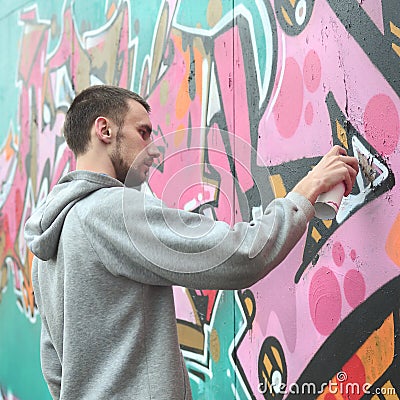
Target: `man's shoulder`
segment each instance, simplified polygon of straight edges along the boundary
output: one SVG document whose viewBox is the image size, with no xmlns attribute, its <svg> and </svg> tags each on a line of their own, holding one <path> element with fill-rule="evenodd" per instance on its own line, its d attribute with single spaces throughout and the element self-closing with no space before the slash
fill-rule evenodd
<svg viewBox="0 0 400 400">
<path fill-rule="evenodd" d="M 143 192 L 134 188 L 125 187 L 125 186 L 123 187 L 104 187 L 97 190 L 77 203 L 75 207 L 81 217 L 88 218 L 95 216 L 98 218 L 108 218 L 112 215 L 123 214 L 127 207 L 131 210 L 135 208 L 138 212 L 145 207 L 163 206 L 161 200 L 151 194 Z"/>
</svg>

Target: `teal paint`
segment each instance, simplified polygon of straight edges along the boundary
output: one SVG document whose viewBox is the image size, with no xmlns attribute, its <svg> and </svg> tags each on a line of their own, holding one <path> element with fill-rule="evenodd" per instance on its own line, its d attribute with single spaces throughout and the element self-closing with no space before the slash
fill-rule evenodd
<svg viewBox="0 0 400 400">
<path fill-rule="evenodd" d="M 40 332 L 40 317 L 37 317 L 36 323 L 31 323 L 19 309 L 16 303 L 16 297 L 13 291 L 13 280 L 9 279 L 8 288 L 2 293 L 0 307 L 0 386 L 20 400 L 42 400 L 51 399 L 51 397 L 41 372 L 40 365 L 40 352 L 39 348 Z"/>
</svg>

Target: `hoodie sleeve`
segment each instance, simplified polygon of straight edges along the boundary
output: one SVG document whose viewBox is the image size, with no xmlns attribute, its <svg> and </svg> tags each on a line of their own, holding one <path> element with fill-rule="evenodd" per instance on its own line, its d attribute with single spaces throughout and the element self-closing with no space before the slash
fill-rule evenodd
<svg viewBox="0 0 400 400">
<path fill-rule="evenodd" d="M 134 190 L 125 189 L 121 205 L 116 201 L 103 196 L 101 200 L 114 205 L 107 215 L 103 212 L 106 208 L 99 205 L 94 213 L 81 216 L 87 235 L 104 266 L 116 275 L 121 275 L 134 280 L 143 281 L 143 270 L 147 271 L 147 276 L 155 277 L 144 283 L 153 284 L 176 285 L 201 289 L 238 289 L 248 287 L 262 278 L 282 261 L 301 238 L 309 221 L 314 216 L 314 210 L 310 202 L 299 194 L 292 192 L 283 199 L 276 199 L 268 206 L 260 219 L 250 223 L 240 222 L 231 227 L 225 222 L 213 220 L 202 215 L 166 207 L 158 200 Z"/>
</svg>

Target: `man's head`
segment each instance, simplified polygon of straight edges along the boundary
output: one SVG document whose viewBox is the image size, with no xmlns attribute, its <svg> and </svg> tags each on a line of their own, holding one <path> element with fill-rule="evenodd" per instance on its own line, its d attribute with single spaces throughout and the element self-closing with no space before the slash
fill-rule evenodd
<svg viewBox="0 0 400 400">
<path fill-rule="evenodd" d="M 110 119 L 120 128 L 123 126 L 124 120 L 129 108 L 128 101 L 133 100 L 137 102 L 143 106 L 147 112 L 150 112 L 150 107 L 146 101 L 139 95 L 126 89 L 118 87 L 106 85 L 95 85 L 84 90 L 76 96 L 67 112 L 64 124 L 64 136 L 69 147 L 74 153 L 76 157 L 85 153 L 88 149 L 91 139 L 91 131 L 94 123 L 98 117 L 102 116 Z"/>
<path fill-rule="evenodd" d="M 158 151 L 151 141 L 152 126 L 149 117 L 150 107 L 146 101 L 136 93 L 119 87 L 104 85 L 90 86 L 75 97 L 66 115 L 64 126 L 64 136 L 68 145 L 74 153 L 82 169 L 108 173 L 123 182 L 131 165 L 138 184 L 142 183 L 145 179 L 153 159 L 159 156 Z"/>
</svg>

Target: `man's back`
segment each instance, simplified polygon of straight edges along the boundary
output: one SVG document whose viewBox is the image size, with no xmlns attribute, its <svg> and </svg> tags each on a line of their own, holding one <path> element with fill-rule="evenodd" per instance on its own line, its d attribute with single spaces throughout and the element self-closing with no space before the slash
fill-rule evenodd
<svg viewBox="0 0 400 400">
<path fill-rule="evenodd" d="M 33 268 L 33 281 L 36 299 L 42 318 L 42 366 L 44 374 L 54 397 L 64 399 L 180 399 L 190 399 L 189 382 L 179 349 L 176 330 L 172 289 L 166 282 L 132 263 L 126 264 L 123 254 L 124 242 L 117 248 L 118 239 L 107 241 L 107 235 L 118 235 L 118 229 L 123 229 L 122 196 L 123 186 L 113 186 L 116 181 L 108 177 L 100 178 L 98 174 L 90 174 L 90 180 L 81 179 L 79 188 L 75 187 L 68 191 L 67 185 L 77 186 L 76 181 L 63 183 L 65 187 L 53 198 L 44 215 L 49 215 L 53 204 L 54 225 L 62 224 L 59 240 L 57 236 L 60 227 L 54 227 L 47 240 L 58 241 L 56 254 L 45 262 L 35 257 Z M 123 275 L 126 268 L 136 272 L 137 281 Z M 68 207 L 77 200 L 76 195 L 80 198 L 63 216 L 61 207 Z M 112 215 L 105 211 L 110 201 L 113 205 Z M 103 219 L 101 226 L 93 226 L 94 222 Z M 65 221 L 55 221 L 61 214 Z M 136 196 L 144 196 L 138 192 Z"/>
</svg>

